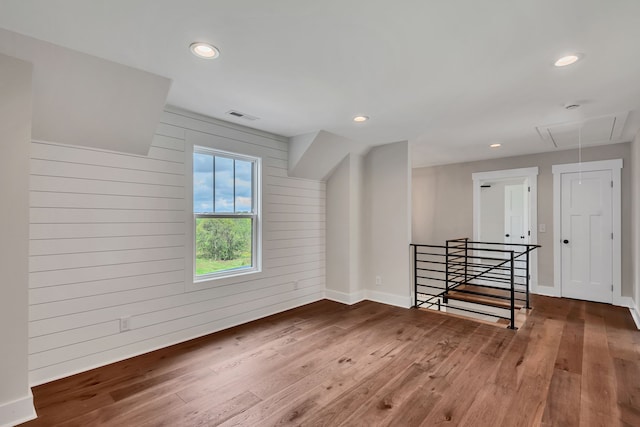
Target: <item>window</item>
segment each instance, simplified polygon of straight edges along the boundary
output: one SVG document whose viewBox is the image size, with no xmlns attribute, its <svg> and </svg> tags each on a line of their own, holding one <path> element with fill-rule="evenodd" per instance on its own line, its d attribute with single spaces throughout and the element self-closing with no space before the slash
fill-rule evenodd
<svg viewBox="0 0 640 427">
<path fill-rule="evenodd" d="M 217 151 L 201 147 L 194 147 L 193 162 L 194 259 L 194 276 L 197 281 L 255 271 L 259 269 L 258 251 L 259 233 L 258 175 L 259 159 L 240 155 Z"/>
</svg>

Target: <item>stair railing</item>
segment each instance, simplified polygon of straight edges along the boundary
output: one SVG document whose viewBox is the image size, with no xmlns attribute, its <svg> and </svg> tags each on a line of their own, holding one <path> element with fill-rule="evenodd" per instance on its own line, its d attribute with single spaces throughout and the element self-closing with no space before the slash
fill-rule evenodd
<svg viewBox="0 0 640 427">
<path fill-rule="evenodd" d="M 450 309 L 503 319 L 509 322 L 509 328 L 515 329 L 515 306 L 521 302 L 526 308 L 530 308 L 530 253 L 541 246 L 526 244 L 510 244 L 490 242 L 478 242 L 465 238 L 447 240 L 444 245 L 412 244 L 414 276 L 414 307 L 435 309 L 440 311 Z M 508 316 L 484 310 L 450 304 L 449 300 L 452 292 L 509 301 Z M 490 306 L 490 302 L 473 301 L 474 304 Z M 501 291 L 508 291 L 508 296 L 500 294 Z M 464 285 L 471 285 L 474 289 L 466 289 Z"/>
</svg>

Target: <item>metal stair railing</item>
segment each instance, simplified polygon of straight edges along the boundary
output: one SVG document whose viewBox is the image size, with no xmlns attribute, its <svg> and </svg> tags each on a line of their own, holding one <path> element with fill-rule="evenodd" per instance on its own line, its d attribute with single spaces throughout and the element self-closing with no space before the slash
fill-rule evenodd
<svg viewBox="0 0 640 427">
<path fill-rule="evenodd" d="M 511 244 L 491 242 L 478 242 L 465 238 L 447 240 L 444 245 L 412 244 L 413 252 L 414 282 L 414 307 L 436 309 L 440 311 L 450 308 L 461 311 L 508 320 L 510 329 L 515 329 L 515 310 L 516 302 L 522 302 L 525 308 L 530 308 L 530 253 L 540 245 L 524 244 Z M 457 295 L 473 295 L 485 298 L 469 301 L 473 304 L 497 307 L 488 301 L 495 300 L 503 300 L 509 303 L 509 316 L 449 304 L 449 298 L 453 299 L 453 291 Z M 499 295 L 498 291 L 506 291 L 507 295 Z M 472 290 L 463 285 L 474 286 Z"/>
</svg>

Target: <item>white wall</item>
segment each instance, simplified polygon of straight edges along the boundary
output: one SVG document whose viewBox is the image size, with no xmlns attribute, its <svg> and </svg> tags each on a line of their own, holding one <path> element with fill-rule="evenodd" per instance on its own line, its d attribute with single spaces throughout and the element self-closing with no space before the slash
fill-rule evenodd
<svg viewBox="0 0 640 427">
<path fill-rule="evenodd" d="M 32 65 L 26 62 L 0 54 L 0 131 L 0 224 L 0 418 L 0 425 L 10 425 L 35 417 L 28 379 L 27 350 L 27 330 L 28 234 L 28 193 L 29 143 L 31 135 Z"/>
<path fill-rule="evenodd" d="M 365 196 L 362 214 L 364 222 L 363 265 L 362 280 L 367 290 L 368 299 L 405 307 L 412 306 L 409 246 L 411 237 L 411 171 L 407 142 L 398 142 L 373 148 L 365 157 L 364 172 L 364 188 Z M 381 283 L 376 285 L 376 276 L 381 278 Z"/>
<path fill-rule="evenodd" d="M 32 143 L 31 177 L 29 307 L 29 363 L 31 384 L 37 384 L 192 338 L 321 299 L 325 284 L 325 183 L 287 177 L 287 144 L 284 138 L 169 108 L 164 114 L 148 156 L 137 156 L 94 149 L 37 142 Z M 190 168 L 193 143 L 262 158 L 263 268 L 261 273 L 194 285 L 192 278 L 191 230 L 193 225 Z M 120 316 L 131 316 L 132 331 L 119 333 Z"/>
</svg>

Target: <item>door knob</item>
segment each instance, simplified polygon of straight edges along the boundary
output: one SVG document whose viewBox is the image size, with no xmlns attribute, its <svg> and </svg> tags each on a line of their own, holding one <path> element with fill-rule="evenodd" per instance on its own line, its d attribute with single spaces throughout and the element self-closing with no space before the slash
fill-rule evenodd
<svg viewBox="0 0 640 427">
<path fill-rule="evenodd" d="M 510 234 L 505 234 L 505 237 L 510 237 Z"/>
<path fill-rule="evenodd" d="M 524 239 L 526 237 L 524 236 L 520 236 L 521 239 Z"/>
<path fill-rule="evenodd" d="M 569 240 L 565 239 L 563 241 L 564 244 L 568 244 L 569 242 Z"/>
</svg>

